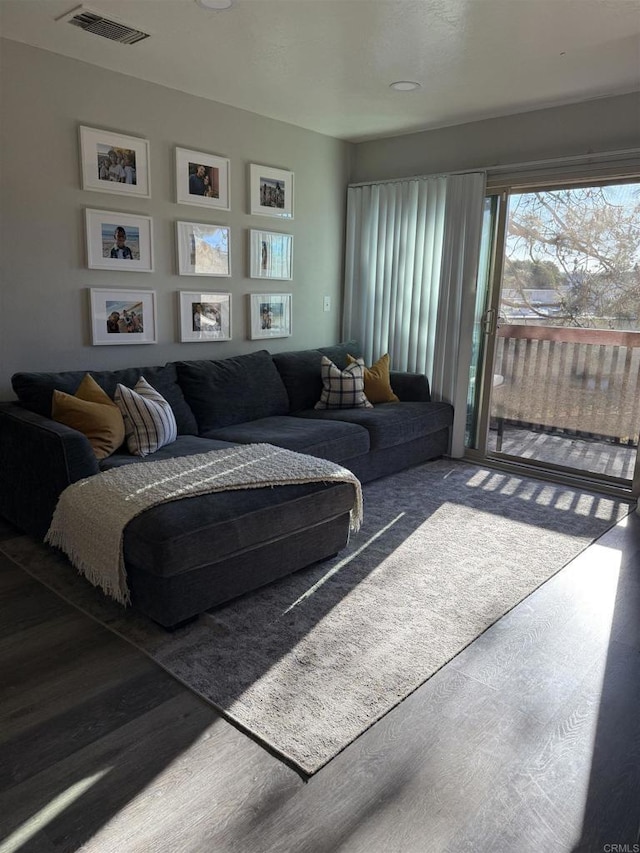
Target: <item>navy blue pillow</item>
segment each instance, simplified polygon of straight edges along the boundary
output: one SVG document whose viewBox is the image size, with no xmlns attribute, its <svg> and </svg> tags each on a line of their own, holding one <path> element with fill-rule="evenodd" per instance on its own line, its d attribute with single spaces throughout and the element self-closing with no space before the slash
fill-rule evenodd
<svg viewBox="0 0 640 853">
<path fill-rule="evenodd" d="M 269 353 L 265 349 L 254 353 L 219 360 L 175 362 L 178 378 L 186 400 L 195 415 L 200 435 L 210 430 L 271 416 L 289 414 L 289 402 L 286 389 Z"/>
</svg>

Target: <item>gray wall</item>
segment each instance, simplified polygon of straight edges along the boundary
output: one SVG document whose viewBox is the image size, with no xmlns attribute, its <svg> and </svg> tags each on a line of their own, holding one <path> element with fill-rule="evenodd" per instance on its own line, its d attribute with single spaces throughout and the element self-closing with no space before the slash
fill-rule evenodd
<svg viewBox="0 0 640 853">
<path fill-rule="evenodd" d="M 344 242 L 344 202 L 352 146 L 338 140 L 13 42 L 0 40 L 1 77 L 0 246 L 0 399 L 11 399 L 10 374 L 20 370 L 108 369 L 124 366 L 159 364 L 176 359 L 215 358 L 265 348 L 275 351 L 331 344 L 339 338 Z M 133 198 L 81 189 L 78 134 L 79 124 L 144 137 L 150 141 L 151 199 Z M 155 272 L 149 274 L 86 269 L 84 211 L 85 207 L 150 215 L 153 219 Z M 87 287 L 155 288 L 158 302 L 158 345 L 91 346 Z M 231 160 L 231 209 L 228 213 L 175 203 L 175 146 L 223 155 Z M 175 252 L 175 220 L 228 224 L 231 230 L 232 278 L 177 276 Z M 232 291 L 233 341 L 217 343 L 179 343 L 175 292 L 179 290 Z M 290 222 L 248 214 L 248 164 L 259 163 L 295 172 L 295 219 Z M 251 227 L 294 234 L 294 278 L 292 282 L 255 280 L 248 277 L 248 231 Z M 293 293 L 293 337 L 266 341 L 248 341 L 247 293 L 268 291 Z M 332 311 L 323 313 L 323 295 L 331 295 Z"/>
<path fill-rule="evenodd" d="M 351 181 L 358 182 L 471 169 L 635 148 L 640 145 L 640 92 L 628 95 L 587 101 L 562 107 L 553 108 L 356 144 Z"/>
<path fill-rule="evenodd" d="M 330 344 L 339 339 L 346 183 L 466 169 L 637 147 L 640 141 L 640 94 L 633 94 L 352 145 L 314 133 L 10 41 L 0 39 L 0 265 L 0 399 L 11 399 L 10 375 L 17 370 L 105 369 L 129 365 L 157 364 L 184 358 L 218 358 L 265 347 L 274 351 Z M 139 199 L 81 190 L 77 131 L 80 124 L 141 136 L 150 140 L 152 198 Z M 294 282 L 273 282 L 272 292 L 293 292 L 293 337 L 267 341 L 248 341 L 247 293 L 268 291 L 264 281 L 248 278 L 248 231 L 252 227 L 294 234 Z M 86 269 L 83 210 L 87 207 L 153 216 L 155 273 L 149 274 Z M 146 287 L 157 290 L 159 344 L 143 346 L 90 346 L 88 287 Z M 231 159 L 231 212 L 218 212 L 175 203 L 175 146 L 219 154 Z M 176 275 L 175 220 L 225 224 L 231 227 L 232 278 L 184 277 Z M 201 344 L 178 342 L 176 291 L 198 289 L 232 291 L 233 341 Z M 295 172 L 295 219 L 291 222 L 248 214 L 248 164 L 255 161 Z M 323 295 L 332 296 L 332 311 L 322 312 Z"/>
</svg>

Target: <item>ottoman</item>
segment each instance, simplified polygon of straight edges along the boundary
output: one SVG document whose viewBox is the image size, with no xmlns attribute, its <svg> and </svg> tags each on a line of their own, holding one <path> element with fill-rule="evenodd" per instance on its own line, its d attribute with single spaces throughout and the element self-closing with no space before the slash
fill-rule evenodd
<svg viewBox="0 0 640 853">
<path fill-rule="evenodd" d="M 152 507 L 129 522 L 124 532 L 124 554 L 127 577 L 133 605 L 162 626 L 172 630 L 207 610 L 320 560 L 333 556 L 347 544 L 349 533 L 349 513 L 355 501 L 354 488 L 348 483 L 313 483 L 227 491 L 190 497 Z"/>
</svg>

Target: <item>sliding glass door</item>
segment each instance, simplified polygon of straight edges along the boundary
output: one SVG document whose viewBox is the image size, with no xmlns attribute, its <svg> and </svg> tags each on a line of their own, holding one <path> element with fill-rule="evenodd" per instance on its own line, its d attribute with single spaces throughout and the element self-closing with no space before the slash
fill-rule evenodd
<svg viewBox="0 0 640 853">
<path fill-rule="evenodd" d="M 483 377 L 469 408 L 476 416 L 470 427 L 477 450 L 486 457 L 604 480 L 626 488 L 631 486 L 637 462 L 640 427 L 640 181 L 547 189 L 543 188 L 506 192 L 487 226 L 494 239 L 493 287 L 478 288 L 484 313 L 478 324 L 483 340 L 476 372 Z"/>
</svg>

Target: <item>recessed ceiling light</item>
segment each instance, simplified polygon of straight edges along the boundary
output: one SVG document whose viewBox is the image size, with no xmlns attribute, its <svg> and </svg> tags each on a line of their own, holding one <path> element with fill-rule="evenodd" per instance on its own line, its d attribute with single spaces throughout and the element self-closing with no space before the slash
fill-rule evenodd
<svg viewBox="0 0 640 853">
<path fill-rule="evenodd" d="M 230 8 L 233 4 L 233 0 L 195 0 L 196 3 L 202 8 L 209 10 L 222 10 Z"/>
<path fill-rule="evenodd" d="M 390 84 L 390 88 L 399 91 L 410 91 L 421 88 L 421 84 L 417 82 L 413 81 L 398 81 Z"/>
</svg>

